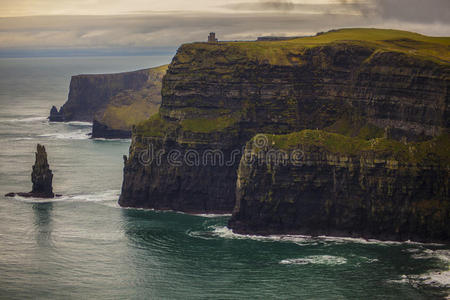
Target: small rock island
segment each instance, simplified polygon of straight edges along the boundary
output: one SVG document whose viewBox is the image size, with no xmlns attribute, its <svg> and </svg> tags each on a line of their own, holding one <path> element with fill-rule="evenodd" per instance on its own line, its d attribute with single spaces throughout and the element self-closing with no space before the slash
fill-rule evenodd
<svg viewBox="0 0 450 300">
<path fill-rule="evenodd" d="M 52 183 L 53 175 L 48 163 L 47 158 L 47 154 L 44 146 L 37 143 L 37 149 L 35 163 L 33 166 L 33 170 L 31 175 L 31 179 L 33 184 L 31 192 L 15 193 L 9 193 L 4 196 L 13 197 L 16 195 L 24 197 L 49 198 L 53 198 L 56 196 L 53 192 Z"/>
</svg>

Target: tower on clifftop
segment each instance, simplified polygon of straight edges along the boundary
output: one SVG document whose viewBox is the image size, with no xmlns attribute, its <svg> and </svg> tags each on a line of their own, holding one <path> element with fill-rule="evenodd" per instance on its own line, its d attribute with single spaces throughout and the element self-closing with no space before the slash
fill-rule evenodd
<svg viewBox="0 0 450 300">
<path fill-rule="evenodd" d="M 217 43 L 218 41 L 218 40 L 215 35 L 215 32 L 210 32 L 209 36 L 208 37 L 208 43 Z"/>
</svg>

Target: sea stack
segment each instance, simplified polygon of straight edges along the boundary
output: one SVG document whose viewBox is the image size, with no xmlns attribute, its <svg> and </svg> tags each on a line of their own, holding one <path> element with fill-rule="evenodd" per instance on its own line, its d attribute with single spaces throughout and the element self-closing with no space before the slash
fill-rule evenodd
<svg viewBox="0 0 450 300">
<path fill-rule="evenodd" d="M 35 164 L 33 166 L 33 170 L 31 176 L 33 185 L 31 193 L 38 195 L 42 195 L 39 197 L 48 198 L 53 198 L 54 194 L 52 188 L 52 180 L 53 176 L 52 172 L 49 167 L 47 159 L 47 154 L 44 146 L 37 143 L 37 148 Z"/>
<path fill-rule="evenodd" d="M 64 117 L 63 110 L 62 107 L 59 112 L 56 106 L 52 106 L 51 111 L 50 109 L 50 114 L 48 118 L 50 122 L 62 122 L 64 121 Z"/>
<path fill-rule="evenodd" d="M 33 184 L 31 192 L 25 193 L 10 193 L 5 195 L 11 197 L 17 195 L 24 197 L 51 198 L 55 197 L 52 187 L 52 181 L 53 175 L 48 163 L 47 158 L 47 154 L 44 146 L 37 143 L 37 149 L 35 163 L 33 166 L 33 170 L 31 175 L 31 179 Z"/>
</svg>

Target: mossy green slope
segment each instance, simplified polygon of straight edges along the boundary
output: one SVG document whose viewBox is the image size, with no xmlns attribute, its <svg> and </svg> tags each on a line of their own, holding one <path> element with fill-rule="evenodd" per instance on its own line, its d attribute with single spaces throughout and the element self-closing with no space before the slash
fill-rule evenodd
<svg viewBox="0 0 450 300">
<path fill-rule="evenodd" d="M 425 142 L 402 142 L 384 138 L 364 139 L 346 136 L 321 130 L 303 130 L 303 131 L 282 135 L 276 135 L 270 134 L 266 135 L 268 139 L 268 145 L 271 147 L 286 150 L 300 149 L 305 146 L 315 146 L 335 154 L 346 156 L 364 156 L 368 154 L 378 158 L 383 158 L 394 159 L 403 164 L 426 165 L 432 163 L 445 167 L 450 168 L 450 134 L 447 133 Z M 250 141 L 253 142 L 255 138 Z"/>
<path fill-rule="evenodd" d="M 311 37 L 304 37 L 281 41 L 230 42 L 222 42 L 218 44 L 196 43 L 185 45 L 198 54 L 214 48 L 226 49 L 227 55 L 218 61 L 215 57 L 205 57 L 205 61 L 210 60 L 216 62 L 225 62 L 235 59 L 242 59 L 243 52 L 246 58 L 275 65 L 293 65 L 302 63 L 302 56 L 307 49 L 329 45 L 338 44 L 357 45 L 374 49 L 380 52 L 399 52 L 417 58 L 431 60 L 438 63 L 448 65 L 450 64 L 450 37 L 431 37 L 411 32 L 406 31 L 383 29 L 353 28 L 336 30 Z M 181 62 L 189 59 L 188 57 L 180 57 Z"/>
<path fill-rule="evenodd" d="M 148 80 L 142 87 L 136 90 L 125 90 L 114 96 L 110 101 L 105 110 L 97 114 L 96 119 L 101 123 L 107 126 L 111 129 L 129 131 L 132 126 L 141 122 L 158 112 L 161 101 L 161 93 L 162 79 L 166 72 L 169 65 L 164 65 L 154 68 L 148 69 Z"/>
</svg>

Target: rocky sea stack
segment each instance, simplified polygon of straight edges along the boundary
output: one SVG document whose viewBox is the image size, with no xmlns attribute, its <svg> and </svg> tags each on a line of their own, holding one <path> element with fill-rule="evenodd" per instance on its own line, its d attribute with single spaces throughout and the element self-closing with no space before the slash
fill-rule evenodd
<svg viewBox="0 0 450 300">
<path fill-rule="evenodd" d="M 53 192 L 52 183 L 53 175 L 48 163 L 47 158 L 47 154 L 44 146 L 37 143 L 37 149 L 35 163 L 33 166 L 33 170 L 31 175 L 31 179 L 33 184 L 31 192 L 25 193 L 10 193 L 5 195 L 11 197 L 18 195 L 24 197 L 49 198 L 55 197 L 55 194 Z"/>
</svg>

